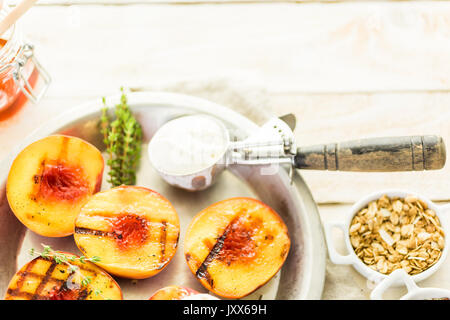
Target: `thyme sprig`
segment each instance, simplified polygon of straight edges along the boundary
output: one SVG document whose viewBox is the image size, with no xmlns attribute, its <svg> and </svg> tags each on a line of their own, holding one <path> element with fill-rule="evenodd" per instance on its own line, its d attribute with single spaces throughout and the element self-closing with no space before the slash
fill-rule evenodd
<svg viewBox="0 0 450 320">
<path fill-rule="evenodd" d="M 97 256 L 94 256 L 90 258 L 83 256 L 78 257 L 74 255 L 67 256 L 66 254 L 53 250 L 49 245 L 42 244 L 43 248 L 44 248 L 42 252 L 38 252 L 33 248 L 30 249 L 29 254 L 32 256 L 39 256 L 46 259 L 52 259 L 58 264 L 67 264 L 69 272 L 75 274 L 80 280 L 80 286 L 86 288 L 92 281 L 92 277 L 83 275 L 80 270 L 80 267 L 73 264 L 72 263 L 76 261 L 86 265 L 86 262 L 100 262 L 101 258 Z M 97 288 L 93 291 L 95 295 L 100 297 L 106 300 L 110 300 L 112 299 L 103 296 L 103 291 Z"/>
<path fill-rule="evenodd" d="M 89 285 L 92 281 L 91 277 L 83 275 L 80 271 L 80 268 L 72 263 L 77 261 L 84 264 L 88 261 L 93 263 L 98 262 L 101 260 L 99 256 L 94 256 L 90 258 L 83 256 L 78 257 L 74 255 L 67 256 L 66 254 L 53 250 L 49 245 L 42 244 L 43 248 L 43 252 L 39 252 L 32 248 L 30 249 L 29 254 L 34 257 L 35 256 L 39 256 L 46 259 L 52 259 L 58 264 L 66 264 L 70 273 L 75 273 L 81 280 L 81 286 L 85 287 Z"/>
<path fill-rule="evenodd" d="M 142 140 L 142 128 L 131 111 L 127 102 L 127 98 L 122 87 L 121 89 L 122 93 L 120 103 L 115 106 L 115 119 L 113 120 L 108 116 L 105 98 L 102 99 L 105 106 L 102 110 L 102 114 L 100 124 L 100 129 L 103 136 L 103 140 L 106 146 L 108 157 L 107 163 L 109 167 L 109 178 L 108 182 L 113 186 L 126 185 L 134 185 L 136 182 L 136 171 L 140 160 Z"/>
</svg>

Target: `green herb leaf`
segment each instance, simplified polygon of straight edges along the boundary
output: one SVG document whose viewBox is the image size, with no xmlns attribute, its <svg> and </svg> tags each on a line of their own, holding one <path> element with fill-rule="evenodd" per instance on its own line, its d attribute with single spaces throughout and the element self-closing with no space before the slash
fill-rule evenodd
<svg viewBox="0 0 450 320">
<path fill-rule="evenodd" d="M 81 280 L 81 286 L 85 287 L 92 283 L 92 277 L 83 275 L 80 271 L 80 267 L 72 264 L 71 262 L 77 261 L 81 263 L 86 263 L 86 261 L 94 262 L 98 262 L 102 259 L 98 256 L 94 256 L 90 258 L 83 256 L 78 257 L 74 255 L 68 256 L 62 252 L 54 251 L 50 246 L 42 244 L 43 248 L 43 252 L 38 252 L 33 248 L 30 249 L 29 252 L 31 256 L 37 255 L 47 259 L 52 259 L 58 264 L 65 264 L 68 266 L 68 270 L 70 274 L 76 273 L 80 276 Z M 101 296 L 103 292 L 99 289 L 95 289 L 95 295 L 99 295 Z M 102 297 L 106 299 L 108 298 Z"/>
<path fill-rule="evenodd" d="M 79 269 L 79 267 L 74 265 L 69 265 L 68 269 L 70 273 L 73 273 L 78 271 Z"/>
<path fill-rule="evenodd" d="M 101 258 L 97 256 L 94 256 L 89 259 L 90 261 L 95 263 L 96 262 L 100 262 L 101 260 Z"/>
<path fill-rule="evenodd" d="M 108 157 L 107 164 L 110 168 L 108 181 L 112 186 L 127 185 L 134 185 L 136 182 L 136 171 L 140 160 L 142 140 L 142 129 L 140 125 L 129 108 L 123 88 L 121 88 L 122 94 L 120 103 L 115 106 L 115 119 L 111 121 L 107 112 L 106 100 L 103 97 L 103 102 L 105 106 L 102 111 L 100 122 L 100 130 L 103 136 L 103 139 L 107 149 Z"/>
<path fill-rule="evenodd" d="M 90 276 L 86 276 L 84 277 L 83 277 L 81 281 L 81 285 L 84 287 L 88 286 L 91 282 L 92 280 Z"/>
<path fill-rule="evenodd" d="M 95 289 L 94 292 L 95 295 L 97 296 L 101 294 L 102 294 L 102 290 L 98 289 Z"/>
</svg>

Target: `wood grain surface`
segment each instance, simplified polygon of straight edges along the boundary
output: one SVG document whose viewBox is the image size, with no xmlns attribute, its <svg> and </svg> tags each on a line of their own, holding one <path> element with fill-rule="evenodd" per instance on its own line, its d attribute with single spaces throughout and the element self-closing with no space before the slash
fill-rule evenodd
<svg viewBox="0 0 450 320">
<path fill-rule="evenodd" d="M 15 142 L 44 121 L 84 101 L 117 92 L 120 86 L 139 88 L 165 88 L 174 81 L 189 83 L 210 81 L 212 86 L 224 79 L 230 79 L 244 88 L 261 88 L 261 94 L 254 99 L 264 100 L 264 106 L 279 114 L 294 112 L 299 120 L 296 135 L 300 145 L 306 145 L 381 136 L 438 134 L 450 141 L 450 131 L 447 124 L 450 116 L 449 97 L 450 72 L 447 61 L 450 51 L 450 2 L 425 2 L 313 3 L 304 4 L 274 3 L 212 5 L 150 5 L 104 6 L 100 5 L 38 6 L 26 14 L 21 24 L 26 38 L 36 45 L 36 54 L 52 75 L 53 82 L 45 100 L 37 106 L 31 106 L 7 123 L 0 124 L 0 140 L 3 151 L 11 148 Z M 438 200 L 449 199 L 448 181 L 450 174 L 447 166 L 443 171 L 390 174 L 303 172 L 317 201 L 322 203 L 354 201 L 366 193 L 385 187 L 410 188 Z"/>
<path fill-rule="evenodd" d="M 29 105 L 9 121 L 0 123 L 0 148 L 5 155 L 14 145 L 38 126 L 68 109 L 98 97 L 117 93 L 120 85 L 138 90 L 168 90 L 196 95 L 230 105 L 253 106 L 252 114 L 271 111 L 279 115 L 292 112 L 297 118 L 296 138 L 301 146 L 383 136 L 428 135 L 441 135 L 447 144 L 450 140 L 450 7 L 450 2 L 440 1 L 362 2 L 240 1 L 100 0 L 58 1 L 42 0 L 20 22 L 26 38 L 35 44 L 37 56 L 52 75 L 53 82 L 47 95 L 39 105 Z M 413 190 L 435 200 L 450 200 L 450 168 L 448 164 L 443 170 L 435 171 L 384 173 L 369 173 L 301 171 L 320 206 L 321 217 L 324 221 L 342 218 L 349 205 L 367 193 L 387 188 L 399 188 Z M 329 265 L 324 298 L 343 298 L 366 299 L 371 286 L 350 267 Z M 450 288 L 450 281 L 444 270 L 420 285 L 437 285 Z M 188 6 L 181 3 L 194 2 Z"/>
</svg>

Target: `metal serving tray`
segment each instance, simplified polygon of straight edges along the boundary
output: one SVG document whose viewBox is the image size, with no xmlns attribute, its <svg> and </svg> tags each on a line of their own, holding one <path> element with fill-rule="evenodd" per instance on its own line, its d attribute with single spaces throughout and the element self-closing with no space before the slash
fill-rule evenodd
<svg viewBox="0 0 450 320">
<path fill-rule="evenodd" d="M 272 207 L 281 215 L 288 227 L 292 243 L 289 255 L 280 272 L 268 283 L 247 298 L 254 299 L 321 299 L 325 275 L 326 250 L 322 229 L 317 208 L 308 188 L 299 174 L 294 175 L 294 184 L 291 185 L 286 170 L 282 168 L 274 175 L 263 175 L 260 167 L 232 166 L 222 174 L 215 185 L 204 191 L 193 193 L 174 188 L 166 184 L 153 169 L 147 158 L 146 146 L 152 136 L 161 125 L 171 119 L 182 115 L 200 113 L 212 115 L 223 121 L 233 134 L 239 138 L 245 138 L 258 128 L 252 121 L 229 109 L 205 100 L 179 94 L 138 92 L 128 94 L 129 103 L 143 127 L 145 144 L 137 180 L 137 184 L 156 190 L 171 201 L 179 214 L 181 230 L 178 250 L 168 267 L 154 277 L 144 280 L 134 281 L 127 279 L 117 279 L 124 293 L 124 299 L 147 299 L 159 288 L 174 284 L 190 287 L 201 292 L 205 291 L 188 269 L 183 254 L 183 243 L 187 226 L 196 213 L 211 204 L 230 197 L 247 196 L 258 198 Z M 52 120 L 34 132 L 21 142 L 14 151 L 0 163 L 0 291 L 3 295 L 11 278 L 16 270 L 31 259 L 27 252 L 31 247 L 39 248 L 42 242 L 56 249 L 80 254 L 74 243 L 72 236 L 63 238 L 48 238 L 40 236 L 27 229 L 19 222 L 11 211 L 7 202 L 5 189 L 6 181 L 10 166 L 17 153 L 33 141 L 55 133 L 62 133 L 79 137 L 88 141 L 102 150 L 103 146 L 98 124 L 102 103 L 100 99 L 73 109 Z M 112 107 L 119 101 L 120 95 L 107 98 L 107 104 Z M 102 189 L 110 188 L 105 180 Z"/>
</svg>

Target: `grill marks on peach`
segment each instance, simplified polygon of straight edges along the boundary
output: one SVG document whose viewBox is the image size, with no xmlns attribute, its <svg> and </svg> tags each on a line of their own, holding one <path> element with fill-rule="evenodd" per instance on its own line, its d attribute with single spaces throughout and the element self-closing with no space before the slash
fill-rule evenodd
<svg viewBox="0 0 450 320">
<path fill-rule="evenodd" d="M 227 227 L 224 232 L 217 240 L 217 241 L 205 259 L 197 270 L 196 273 L 196 277 L 200 279 L 205 279 L 213 289 L 214 286 L 214 282 L 212 278 L 207 269 L 208 267 L 211 263 L 216 257 L 222 249 L 225 238 L 226 238 L 229 231 L 229 228 Z"/>
<path fill-rule="evenodd" d="M 108 237 L 115 238 L 116 235 L 112 232 L 103 231 L 99 230 L 90 229 L 90 228 L 79 227 L 75 227 L 75 232 L 76 234 L 89 235 L 104 237 Z"/>
<path fill-rule="evenodd" d="M 161 250 L 161 254 L 160 261 L 164 263 L 165 261 L 165 247 L 167 235 L 167 223 L 166 221 L 162 221 L 161 224 L 161 234 L 160 238 Z"/>
<path fill-rule="evenodd" d="M 168 223 L 164 220 L 160 222 L 151 222 L 144 218 L 133 214 L 124 214 L 120 216 L 108 216 L 106 213 L 101 215 L 102 218 L 109 220 L 111 227 L 111 231 L 96 230 L 83 227 L 75 227 L 75 233 L 103 237 L 114 238 L 120 250 L 124 250 L 137 248 L 143 245 L 148 241 L 150 241 L 150 235 L 155 233 L 152 230 L 159 228 L 159 238 L 158 242 L 161 247 L 161 262 L 165 262 L 165 257 L 167 237 L 167 231 Z"/>
<path fill-rule="evenodd" d="M 56 267 L 56 262 L 53 260 L 52 260 L 50 265 L 41 281 L 34 294 L 32 298 L 32 300 L 35 300 L 41 293 L 47 283 L 50 280 L 52 273 Z"/>
<path fill-rule="evenodd" d="M 256 290 L 268 281 L 278 272 L 285 260 L 290 246 L 290 242 L 287 228 L 278 214 L 272 209 L 260 201 L 250 198 L 231 198 L 211 205 L 197 214 L 189 226 L 186 234 L 185 245 L 185 256 L 189 267 L 196 277 L 205 288 L 220 296 L 228 298 L 241 298 Z"/>
<path fill-rule="evenodd" d="M 73 279 L 77 274 L 74 272 L 70 272 L 66 280 L 62 284 L 58 286 L 54 286 L 48 294 L 48 300 L 86 300 L 88 296 L 90 291 L 86 286 L 82 286 Z M 92 270 L 89 271 L 92 272 Z"/>
<path fill-rule="evenodd" d="M 144 279 L 155 275 L 165 267 L 175 254 L 179 235 L 179 221 L 177 213 L 169 201 L 158 193 L 144 187 L 122 186 L 94 194 L 82 208 L 75 222 L 76 232 L 74 237 L 78 247 L 83 250 L 84 254 L 89 257 L 101 255 L 102 259 L 98 264 L 112 274 L 123 277 L 135 279 Z"/>
<path fill-rule="evenodd" d="M 199 279 L 205 279 L 209 283 L 211 287 L 215 287 L 213 281 L 207 270 L 208 267 L 212 262 L 215 259 L 222 261 L 229 265 L 234 262 L 239 261 L 244 262 L 253 259 L 256 255 L 256 244 L 253 238 L 255 232 L 263 224 L 258 220 L 252 220 L 250 216 L 239 216 L 239 215 L 228 224 L 223 233 L 217 240 L 211 249 L 211 244 L 209 240 L 205 239 L 205 245 L 210 248 L 210 252 L 197 270 L 196 275 Z M 192 258 L 191 256 L 185 255 L 188 260 Z"/>
<path fill-rule="evenodd" d="M 68 273 L 68 269 L 66 265 L 59 265 L 52 259 L 47 259 L 42 257 L 38 257 L 27 264 L 25 270 L 17 272 L 19 278 L 16 282 L 16 288 L 14 289 L 9 288 L 7 291 L 7 299 L 12 299 L 16 297 L 20 298 L 24 298 L 32 300 L 70 300 L 74 299 L 81 300 L 85 300 L 88 295 L 88 291 L 84 289 L 80 289 L 75 292 L 68 292 L 72 290 L 67 288 L 66 283 L 73 273 Z M 27 292 L 22 290 L 25 281 L 30 278 L 39 279 L 39 283 L 34 293 Z M 39 274 L 31 271 L 38 261 L 50 262 L 45 274 Z M 62 271 L 67 272 L 67 276 L 63 279 L 59 279 L 52 276 L 53 273 L 57 267 Z M 79 266 L 80 269 L 90 273 L 95 274 L 96 271 L 86 266 Z M 48 283 L 55 283 L 51 292 L 43 292 Z"/>
<path fill-rule="evenodd" d="M 247 225 L 245 220 L 242 216 L 232 221 L 228 227 L 229 229 L 223 243 L 223 245 L 217 257 L 219 260 L 223 261 L 229 265 L 233 262 L 238 260 L 243 261 L 254 258 L 256 254 L 256 244 L 253 238 L 254 233 L 261 223 L 256 223 L 249 226 Z"/>
<path fill-rule="evenodd" d="M 24 292 L 21 292 L 21 289 L 24 283 L 28 276 L 34 276 L 35 274 L 30 272 L 35 264 L 36 264 L 37 259 L 33 260 L 27 264 L 25 270 L 19 274 L 19 278 L 16 282 L 16 288 L 14 289 L 8 288 L 7 292 L 7 296 L 14 297 L 24 297 L 23 293 L 27 294 L 24 296 L 32 296 L 32 294 Z"/>
</svg>

